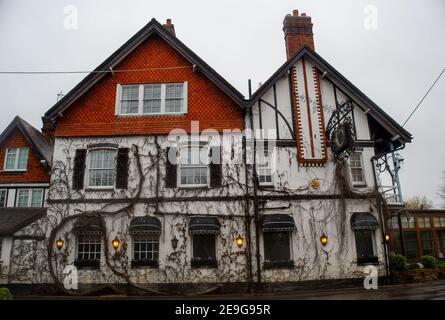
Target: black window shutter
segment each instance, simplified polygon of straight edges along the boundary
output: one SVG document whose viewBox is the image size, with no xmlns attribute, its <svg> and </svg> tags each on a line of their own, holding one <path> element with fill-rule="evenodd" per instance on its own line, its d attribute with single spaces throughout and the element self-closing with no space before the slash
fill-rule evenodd
<svg viewBox="0 0 445 320">
<path fill-rule="evenodd" d="M 168 147 L 166 150 L 167 153 L 166 158 L 166 169 L 165 184 L 167 188 L 176 188 L 177 184 L 177 161 L 176 152 L 177 148 L 172 147 Z"/>
<path fill-rule="evenodd" d="M 128 181 L 129 161 L 129 148 L 120 148 L 119 147 L 117 156 L 116 177 L 116 189 L 127 189 L 128 185 Z"/>
<path fill-rule="evenodd" d="M 209 166 L 210 170 L 210 186 L 211 188 L 220 187 L 222 184 L 222 175 L 221 152 L 221 148 L 219 147 L 212 147 L 211 150 L 211 155 L 210 159 L 211 161 Z"/>
<path fill-rule="evenodd" d="M 73 179 L 73 183 L 72 188 L 75 190 L 79 190 L 83 189 L 84 183 L 85 164 L 86 160 L 86 149 L 76 149 L 75 158 L 74 158 Z"/>
</svg>

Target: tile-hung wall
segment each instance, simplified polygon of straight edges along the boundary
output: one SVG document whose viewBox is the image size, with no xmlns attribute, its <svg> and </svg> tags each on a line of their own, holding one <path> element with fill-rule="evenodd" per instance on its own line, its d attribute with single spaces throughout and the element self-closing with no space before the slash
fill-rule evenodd
<svg viewBox="0 0 445 320">
<path fill-rule="evenodd" d="M 28 147 L 24 147 L 19 142 L 17 146 L 14 145 L 14 139 L 12 139 L 11 145 L 2 150 L 1 168 L 0 183 L 0 208 L 5 207 L 43 207 L 46 199 L 48 186 L 48 182 L 35 182 L 27 179 L 23 179 L 24 175 L 32 174 L 35 169 L 34 164 L 36 161 L 32 152 Z"/>
</svg>

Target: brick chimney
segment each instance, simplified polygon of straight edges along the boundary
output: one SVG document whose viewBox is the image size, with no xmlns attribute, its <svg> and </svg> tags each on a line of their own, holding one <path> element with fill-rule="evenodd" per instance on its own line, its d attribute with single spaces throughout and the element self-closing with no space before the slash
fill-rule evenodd
<svg viewBox="0 0 445 320">
<path fill-rule="evenodd" d="M 289 59 L 305 45 L 309 47 L 314 50 L 314 43 L 311 18 L 304 13 L 299 14 L 298 10 L 294 10 L 292 14 L 288 14 L 284 19 L 283 24 L 283 29 L 285 38 L 287 59 Z"/>
<path fill-rule="evenodd" d="M 174 24 L 171 23 L 171 19 L 167 19 L 165 24 L 163 24 L 163 27 L 168 31 L 174 36 L 175 36 L 175 31 Z"/>
</svg>

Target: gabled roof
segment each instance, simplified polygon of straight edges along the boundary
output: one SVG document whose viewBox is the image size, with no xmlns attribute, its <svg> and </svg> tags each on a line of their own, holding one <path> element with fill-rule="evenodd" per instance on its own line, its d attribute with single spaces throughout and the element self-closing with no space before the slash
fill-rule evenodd
<svg viewBox="0 0 445 320">
<path fill-rule="evenodd" d="M 405 143 L 411 142 L 412 138 L 411 134 L 401 126 L 368 97 L 341 74 L 317 53 L 308 47 L 305 46 L 285 63 L 254 93 L 249 102 L 248 106 L 252 106 L 254 104 L 282 77 L 287 74 L 290 68 L 299 60 L 304 57 L 310 59 L 320 71 L 322 73 L 326 72 L 325 77 L 329 79 L 335 85 L 340 88 L 356 103 L 369 108 L 368 115 L 372 117 L 394 136 L 400 136 L 399 140 Z"/>
<path fill-rule="evenodd" d="M 212 68 L 192 51 L 176 37 L 164 28 L 154 17 L 152 20 L 94 70 L 94 72 L 90 73 L 67 94 L 45 113 L 44 118 L 53 119 L 60 113 L 64 111 L 84 93 L 101 79 L 109 70 L 113 68 L 126 57 L 144 41 L 152 35 L 157 34 L 171 46 L 181 54 L 189 61 L 196 66 L 198 70 L 206 76 L 237 103 L 240 107 L 244 107 L 245 103 L 244 96 Z"/>
<path fill-rule="evenodd" d="M 33 222 L 46 215 L 46 208 L 0 208 L 0 236 L 12 236 L 16 232 L 25 227 L 29 225 Z"/>
<path fill-rule="evenodd" d="M 46 160 L 50 164 L 52 159 L 53 149 L 53 145 L 45 137 L 42 133 L 27 122 L 18 116 L 16 116 L 6 129 L 1 133 L 0 138 L 0 145 L 4 143 L 8 136 L 12 133 L 14 129 L 18 129 L 26 139 L 29 145 L 41 160 Z"/>
</svg>

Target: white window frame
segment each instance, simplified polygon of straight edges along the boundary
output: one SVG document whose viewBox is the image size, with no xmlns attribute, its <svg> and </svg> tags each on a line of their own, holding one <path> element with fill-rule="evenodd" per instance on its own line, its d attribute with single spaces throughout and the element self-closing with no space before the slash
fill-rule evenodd
<svg viewBox="0 0 445 320">
<path fill-rule="evenodd" d="M 131 251 L 132 257 L 132 261 L 143 261 L 147 260 L 152 261 L 159 261 L 160 255 L 160 238 L 159 234 L 145 234 L 141 233 L 143 234 L 136 234 L 132 235 L 132 253 Z M 151 243 L 153 243 L 153 244 L 157 242 L 158 247 L 157 254 L 157 259 L 149 258 L 151 259 L 135 259 L 136 249 L 135 251 L 135 246 L 136 242 L 143 243 L 143 241 L 137 241 L 138 236 L 139 237 L 152 237 Z M 153 256 L 156 251 L 154 250 L 150 251 L 146 250 L 147 251 L 137 251 L 140 252 L 145 252 L 147 255 L 150 254 L 152 258 Z M 145 240 L 144 242 L 149 243 L 150 241 Z"/>
<path fill-rule="evenodd" d="M 354 153 L 359 155 L 360 160 L 361 164 L 361 167 L 352 167 L 351 165 L 351 161 L 349 162 L 350 166 L 351 181 L 353 186 L 362 187 L 366 187 L 367 185 L 366 181 L 365 168 L 364 170 L 363 152 L 361 151 L 354 151 Z M 353 175 L 352 170 L 355 169 L 361 169 L 362 175 L 362 181 L 360 182 L 355 182 L 353 179 Z"/>
<path fill-rule="evenodd" d="M 155 83 L 133 84 L 130 83 L 126 84 L 118 84 L 116 90 L 116 96 L 115 115 L 120 116 L 149 116 L 172 115 L 182 115 L 187 113 L 188 109 L 188 82 L 186 81 L 184 82 L 160 83 Z M 160 112 L 154 113 L 143 113 L 144 95 L 144 85 L 161 85 L 161 101 Z M 183 85 L 183 110 L 179 112 L 166 112 L 166 86 L 172 84 L 179 84 Z M 138 99 L 138 113 L 121 113 L 121 103 L 122 87 L 125 86 L 139 86 Z"/>
<path fill-rule="evenodd" d="M 27 205 L 26 208 L 36 208 L 43 207 L 44 200 L 45 196 L 45 189 L 39 188 L 24 188 L 22 189 L 17 189 L 16 194 L 16 200 L 15 207 L 19 207 L 19 200 L 20 192 L 23 191 L 27 191 L 28 193 Z M 42 198 L 39 207 L 31 207 L 32 201 L 32 195 L 34 191 L 42 191 Z M 24 208 L 26 207 L 21 207 Z"/>
<path fill-rule="evenodd" d="M 6 148 L 5 152 L 4 161 L 4 165 L 3 167 L 4 171 L 27 171 L 28 160 L 29 156 L 29 148 L 25 147 L 17 147 L 13 148 Z M 8 155 L 9 150 L 14 150 L 12 149 L 16 150 L 15 164 L 13 169 L 7 169 L 6 166 Z M 24 169 L 18 169 L 18 165 L 20 156 L 20 150 L 22 150 L 23 149 L 27 149 L 27 156 Z"/>
<path fill-rule="evenodd" d="M 88 149 L 87 153 L 86 162 L 86 170 L 85 174 L 86 184 L 88 189 L 115 189 L 116 184 L 116 180 L 117 154 L 117 148 L 107 147 L 103 147 L 101 148 L 96 148 Z M 90 185 L 90 172 L 91 166 L 90 168 L 91 157 L 91 153 L 99 150 L 111 150 L 115 151 L 114 168 L 114 181 L 113 185 L 107 186 L 94 186 Z"/>
<path fill-rule="evenodd" d="M 5 200 L 4 201 L 3 206 L 0 206 L 1 207 L 7 207 L 8 199 L 8 189 L 0 189 L 0 200 L 1 198 L 1 194 L 4 193 Z"/>
<path fill-rule="evenodd" d="M 210 147 L 209 145 L 197 144 L 192 144 L 188 143 L 183 145 L 178 146 L 179 152 L 178 151 L 177 168 L 178 168 L 177 173 L 177 185 L 181 188 L 196 188 L 209 187 L 210 183 L 210 157 L 209 155 Z M 207 178 L 207 183 L 205 184 L 182 184 L 181 181 L 181 169 L 184 165 L 181 162 L 181 149 L 187 149 L 191 147 L 195 147 L 204 148 L 207 150 L 208 159 L 208 163 L 205 166 L 206 166 Z M 197 164 L 192 164 L 190 165 L 185 165 L 185 167 L 205 167 L 203 166 L 205 165 Z"/>
<path fill-rule="evenodd" d="M 276 160 L 275 159 L 274 149 L 268 149 L 266 150 L 261 148 L 257 150 L 256 159 L 256 169 L 258 180 L 259 185 L 262 186 L 269 187 L 273 187 L 274 185 L 274 172 L 272 162 Z M 265 170 L 270 170 L 270 175 L 271 181 L 269 182 L 260 182 L 259 175 L 260 177 L 260 169 Z M 264 156 L 264 152 L 268 152 L 267 157 L 268 166 L 264 166 L 260 165 L 260 159 Z M 261 175 L 264 176 L 266 175 Z M 260 156 L 261 153 L 261 157 Z"/>
<path fill-rule="evenodd" d="M 102 238 L 100 234 L 95 234 L 81 233 L 76 235 L 76 242 L 75 255 L 75 259 L 83 261 L 87 260 L 92 261 L 99 260 L 99 262 L 102 258 L 103 253 L 102 252 L 103 243 Z M 99 259 L 79 259 L 79 246 L 81 243 L 86 244 L 93 244 L 97 245 L 97 243 L 99 243 L 100 246 L 99 251 L 94 251 L 94 255 L 95 254 L 99 253 Z M 87 242 L 81 242 L 79 241 L 79 237 L 97 237 L 99 238 L 99 242 L 92 242 L 91 241 Z M 92 254 L 92 252 L 88 252 L 88 256 Z M 85 253 L 87 251 L 81 251 Z"/>
</svg>

